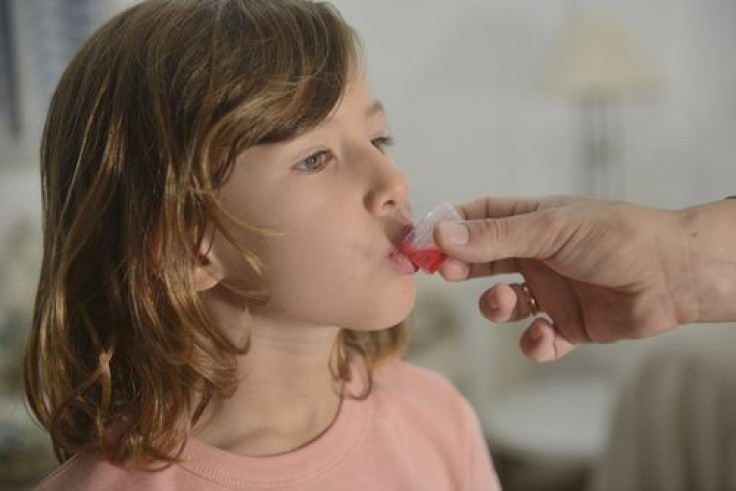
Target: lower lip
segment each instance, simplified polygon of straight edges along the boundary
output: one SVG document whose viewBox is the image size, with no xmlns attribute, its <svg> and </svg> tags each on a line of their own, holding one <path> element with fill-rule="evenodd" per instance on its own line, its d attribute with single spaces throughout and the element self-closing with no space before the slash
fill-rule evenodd
<svg viewBox="0 0 736 491">
<path fill-rule="evenodd" d="M 397 250 L 395 250 L 390 253 L 389 258 L 391 265 L 398 271 L 405 274 L 414 274 L 417 270 L 416 266 L 403 254 Z"/>
</svg>

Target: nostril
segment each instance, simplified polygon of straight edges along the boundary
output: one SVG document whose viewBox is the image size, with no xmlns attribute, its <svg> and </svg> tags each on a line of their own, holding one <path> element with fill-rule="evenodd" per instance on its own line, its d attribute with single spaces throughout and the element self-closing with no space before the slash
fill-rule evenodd
<svg viewBox="0 0 736 491">
<path fill-rule="evenodd" d="M 400 208 L 404 208 L 407 198 L 407 184 L 404 177 L 395 167 L 382 165 L 374 167 L 375 173 L 365 196 L 366 206 L 373 213 L 379 214 L 394 213 Z"/>
</svg>

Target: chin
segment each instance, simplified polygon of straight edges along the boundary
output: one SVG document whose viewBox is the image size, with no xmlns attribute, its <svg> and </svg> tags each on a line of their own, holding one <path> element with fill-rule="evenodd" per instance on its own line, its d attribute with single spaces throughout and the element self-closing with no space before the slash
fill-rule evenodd
<svg viewBox="0 0 736 491">
<path fill-rule="evenodd" d="M 373 304 L 373 308 L 362 317 L 362 321 L 357 321 L 352 329 L 356 330 L 373 331 L 385 329 L 399 324 L 406 320 L 410 315 L 415 303 L 415 291 L 414 282 L 403 284 L 401 288 L 393 289 L 387 289 L 381 297 Z M 371 324 L 366 324 L 367 319 Z"/>
</svg>

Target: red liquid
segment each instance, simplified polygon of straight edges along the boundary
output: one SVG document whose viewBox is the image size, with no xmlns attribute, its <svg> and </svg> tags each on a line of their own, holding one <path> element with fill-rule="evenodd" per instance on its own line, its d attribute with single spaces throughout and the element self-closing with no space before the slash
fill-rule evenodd
<svg viewBox="0 0 736 491">
<path fill-rule="evenodd" d="M 399 249 L 401 253 L 408 257 L 410 260 L 416 267 L 429 274 L 435 273 L 442 263 L 448 256 L 437 248 L 425 249 L 415 249 L 409 242 L 401 245 Z"/>
</svg>

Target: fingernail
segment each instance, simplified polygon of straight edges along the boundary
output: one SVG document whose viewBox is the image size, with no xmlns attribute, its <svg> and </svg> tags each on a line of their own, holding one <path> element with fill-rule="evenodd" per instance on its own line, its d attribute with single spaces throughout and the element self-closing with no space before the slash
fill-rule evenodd
<svg viewBox="0 0 736 491">
<path fill-rule="evenodd" d="M 497 300 L 493 298 L 487 297 L 486 300 L 486 304 L 489 309 L 493 311 L 497 311 L 500 307 L 498 302 Z"/>
<path fill-rule="evenodd" d="M 466 245 L 469 240 L 469 231 L 467 226 L 461 222 L 448 221 L 437 224 L 439 228 L 438 233 L 443 239 L 444 244 L 448 246 L 457 246 Z"/>
</svg>

